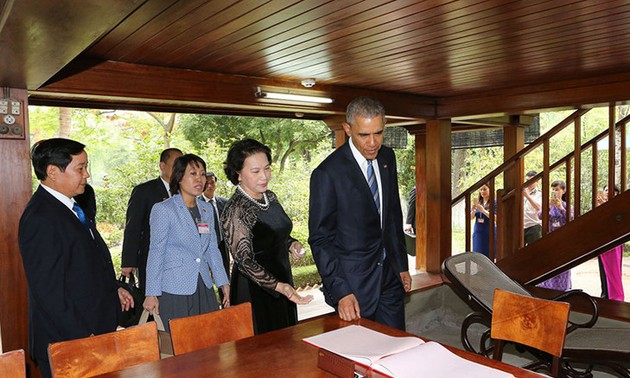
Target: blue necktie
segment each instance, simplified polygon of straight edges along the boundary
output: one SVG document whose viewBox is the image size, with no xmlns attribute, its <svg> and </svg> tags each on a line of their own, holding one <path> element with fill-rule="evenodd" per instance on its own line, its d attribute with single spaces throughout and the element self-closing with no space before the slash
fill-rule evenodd
<svg viewBox="0 0 630 378">
<path fill-rule="evenodd" d="M 368 164 L 367 171 L 368 184 L 374 201 L 375 201 L 376 206 L 380 215 L 380 203 L 378 185 L 372 164 L 372 160 L 367 160 Z"/>
<path fill-rule="evenodd" d="M 81 207 L 75 202 L 72 209 L 77 214 L 78 218 L 83 225 L 88 231 L 90 229 L 89 224 L 83 211 Z"/>
</svg>

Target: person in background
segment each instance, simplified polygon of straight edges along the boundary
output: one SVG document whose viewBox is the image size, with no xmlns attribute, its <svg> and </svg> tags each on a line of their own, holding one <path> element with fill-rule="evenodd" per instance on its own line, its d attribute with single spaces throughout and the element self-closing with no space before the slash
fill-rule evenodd
<svg viewBox="0 0 630 378">
<path fill-rule="evenodd" d="M 404 229 L 405 232 L 415 235 L 416 231 L 416 185 L 411 190 L 409 196 L 408 206 L 408 210 L 405 224 Z"/>
<path fill-rule="evenodd" d="M 478 198 L 474 199 L 471 211 L 470 218 L 475 220 L 472 237 L 473 241 L 473 251 L 483 254 L 489 258 L 490 233 L 490 191 L 488 183 L 480 186 Z"/>
<path fill-rule="evenodd" d="M 271 177 L 271 153 L 268 147 L 250 138 L 232 143 L 225 164 L 225 173 L 229 180 L 237 186 L 222 214 L 222 223 L 225 241 L 234 261 L 234 265 L 231 277 L 231 301 L 234 305 L 251 301 L 255 333 L 259 334 L 297 324 L 297 304 L 306 304 L 312 301 L 312 296 L 301 297 L 293 286 L 293 280 L 289 258 L 290 253 L 295 258 L 301 258 L 305 252 L 301 243 L 290 236 L 293 225 L 274 193 L 267 188 Z"/>
<path fill-rule="evenodd" d="M 41 182 L 20 218 L 18 238 L 28 290 L 29 351 L 45 378 L 51 377 L 47 348 L 50 343 L 86 337 L 116 331 L 119 312 L 135 306 L 131 294 L 118 286 L 110 253 L 99 233 L 92 218 L 88 217 L 73 198 L 84 192 L 89 174 L 87 169 L 88 157 L 83 144 L 69 139 L 53 138 L 35 143 L 30 151 L 35 174 Z"/>
<path fill-rule="evenodd" d="M 549 224 L 548 229 L 550 233 L 565 225 L 567 222 L 567 206 L 565 197 L 566 185 L 563 180 L 555 180 L 551 185 L 552 198 L 551 198 L 549 206 Z M 537 285 L 538 287 L 542 287 L 552 289 L 563 291 L 567 291 L 571 289 L 572 285 L 571 280 L 571 271 L 567 270 Z M 542 210 L 540 210 L 538 214 L 540 219 L 542 219 Z"/>
<path fill-rule="evenodd" d="M 174 162 L 170 183 L 171 198 L 154 205 L 150 215 L 151 240 L 147 264 L 146 297 L 142 306 L 152 314 L 160 314 L 168 332 L 168 322 L 172 319 L 212 312 L 219 309 L 213 283 L 223 292 L 223 307 L 229 307 L 230 286 L 217 245 L 217 237 L 213 225 L 215 215 L 213 207 L 199 198 L 205 187 L 206 177 L 206 166 L 204 160 L 192 153 L 178 157 Z"/>
<path fill-rule="evenodd" d="M 531 184 L 523 190 L 524 200 L 524 220 L 523 224 L 524 228 L 524 246 L 528 245 L 542 237 L 542 222 L 537 213 L 540 211 L 542 202 L 542 192 L 537 189 L 538 180 L 529 183 Z M 526 182 L 530 180 L 537 175 L 537 172 L 532 170 L 527 173 L 525 177 Z"/>
<path fill-rule="evenodd" d="M 217 179 L 216 175 L 211 170 L 206 173 L 206 187 L 201 197 L 204 201 L 210 203 L 213 207 L 215 215 L 215 221 L 213 226 L 215 229 L 217 236 L 218 247 L 221 253 L 225 270 L 229 279 L 230 271 L 230 260 L 229 253 L 226 248 L 221 227 L 220 218 L 224 208 L 228 201 L 227 198 L 215 195 Z"/>
<path fill-rule="evenodd" d="M 384 106 L 378 101 L 369 97 L 358 97 L 351 101 L 346 110 L 346 121 L 342 124 L 349 140 L 327 157 L 312 173 L 310 183 L 309 220 L 309 241 L 318 270 L 323 280 L 323 289 L 326 302 L 335 308 L 341 320 L 350 321 L 364 317 L 401 330 L 405 329 L 404 299 L 411 286 L 402 222 L 403 220 L 399 192 L 395 153 L 391 148 L 382 145 L 386 120 Z"/>
<path fill-rule="evenodd" d="M 599 255 L 598 260 L 602 292 L 600 297 L 620 301 L 625 301 L 624 290 L 622 279 L 623 275 L 622 270 L 623 244 Z M 606 185 L 597 197 L 597 204 L 598 206 L 609 200 L 609 189 Z M 614 188 L 615 196 L 620 193 L 619 187 L 615 184 Z"/>
<path fill-rule="evenodd" d="M 148 256 L 150 236 L 149 216 L 153 205 L 170 197 L 169 184 L 174 160 L 182 155 L 181 150 L 174 148 L 169 148 L 161 152 L 159 165 L 160 171 L 160 177 L 141 184 L 133 188 L 128 204 L 122 250 L 121 267 L 122 274 L 127 277 L 136 269 L 139 289 L 144 293 L 145 289 L 147 257 Z"/>
</svg>

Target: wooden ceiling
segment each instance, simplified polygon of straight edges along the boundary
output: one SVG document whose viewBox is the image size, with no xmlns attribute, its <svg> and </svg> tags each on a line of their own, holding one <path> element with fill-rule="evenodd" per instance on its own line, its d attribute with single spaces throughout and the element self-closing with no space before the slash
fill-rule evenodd
<svg viewBox="0 0 630 378">
<path fill-rule="evenodd" d="M 366 93 L 383 100 L 391 118 L 405 124 L 432 117 L 473 117 L 491 114 L 513 114 L 547 108 L 630 100 L 630 0 L 534 0 L 520 1 L 498 0 L 477 1 L 291 0 L 251 1 L 206 0 L 19 0 L 0 0 L 3 11 L 0 20 L 0 86 L 29 89 L 31 104 L 135 108 L 234 114 L 257 114 L 292 117 L 301 112 L 306 118 L 320 119 L 340 116 L 350 98 Z M 258 88 L 329 96 L 335 100 L 330 106 L 273 102 L 253 96 Z M 307 77 L 318 80 L 314 88 L 304 88 L 299 83 Z"/>
</svg>

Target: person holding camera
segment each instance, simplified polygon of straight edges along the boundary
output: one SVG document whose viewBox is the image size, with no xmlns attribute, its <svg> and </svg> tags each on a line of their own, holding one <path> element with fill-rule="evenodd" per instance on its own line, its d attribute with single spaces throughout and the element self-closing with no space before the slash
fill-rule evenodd
<svg viewBox="0 0 630 378">
<path fill-rule="evenodd" d="M 555 180 L 551 185 L 552 197 L 549 204 L 549 224 L 548 229 L 549 233 L 553 232 L 567 223 L 567 204 L 565 199 L 566 189 L 566 183 L 562 180 Z M 571 280 L 571 271 L 567 270 L 541 283 L 536 286 L 563 291 L 567 291 L 571 289 L 572 285 Z M 542 208 L 538 214 L 539 218 L 542 219 Z"/>
</svg>

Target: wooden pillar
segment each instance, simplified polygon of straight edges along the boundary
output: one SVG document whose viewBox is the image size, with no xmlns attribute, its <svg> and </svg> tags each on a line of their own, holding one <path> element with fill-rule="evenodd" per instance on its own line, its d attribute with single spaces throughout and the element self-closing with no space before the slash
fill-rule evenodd
<svg viewBox="0 0 630 378">
<path fill-rule="evenodd" d="M 30 147 L 28 121 L 28 99 L 26 90 L 16 89 L 9 89 L 9 99 L 20 103 L 20 114 L 13 117 L 17 120 L 12 126 L 22 127 L 21 135 L 12 127 L 9 132 L 0 134 L 0 170 L 2 177 L 2 193 L 0 197 L 0 272 L 0 332 L 1 350 L 6 351 L 21 349 L 27 350 L 27 286 L 17 239 L 19 218 L 32 194 L 31 168 L 29 153 Z M 3 125 L 4 114 L 0 114 L 0 125 Z M 11 110 L 14 104 L 9 104 Z"/>
<path fill-rule="evenodd" d="M 497 229 L 499 236 L 497 240 L 497 248 L 496 255 L 497 261 L 513 253 L 521 247 L 523 238 L 523 196 L 520 188 L 523 182 L 524 176 L 524 165 L 522 160 L 520 160 L 504 173 L 504 190 L 501 192 L 506 194 L 513 193 L 513 195 L 508 195 L 505 199 L 501 196 L 497 196 L 497 203 L 500 215 L 497 220 Z M 524 148 L 524 129 L 520 124 L 520 116 L 510 116 L 510 124 L 504 127 L 504 160 L 510 159 Z M 519 230 L 519 232 L 513 232 L 513 230 Z"/>
<path fill-rule="evenodd" d="M 441 263 L 452 254 L 451 193 L 451 120 L 428 120 L 426 126 L 425 166 L 426 170 L 426 216 L 423 224 L 417 224 L 417 230 L 423 227 L 426 231 L 426 272 L 437 273 L 441 272 Z"/>
<path fill-rule="evenodd" d="M 427 225 L 426 214 L 427 193 L 426 162 L 426 131 L 419 133 L 415 133 L 415 148 L 416 196 L 415 210 L 416 224 L 416 254 L 415 269 L 423 271 L 427 271 Z"/>
<path fill-rule="evenodd" d="M 338 148 L 344 144 L 348 138 L 343 127 L 343 122 L 345 122 L 345 116 L 334 117 L 328 118 L 323 120 L 330 129 L 334 132 L 335 138 L 335 148 Z"/>
</svg>

